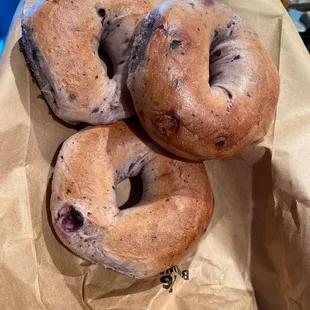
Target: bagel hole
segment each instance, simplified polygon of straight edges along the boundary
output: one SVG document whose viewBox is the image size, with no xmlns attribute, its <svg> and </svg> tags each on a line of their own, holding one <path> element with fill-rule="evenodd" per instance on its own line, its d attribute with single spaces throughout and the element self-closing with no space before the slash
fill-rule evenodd
<svg viewBox="0 0 310 310">
<path fill-rule="evenodd" d="M 106 12 L 105 9 L 101 8 L 99 9 L 98 9 L 97 13 L 99 17 L 104 18 L 106 16 Z"/>
<path fill-rule="evenodd" d="M 114 76 L 114 68 L 112 60 L 107 52 L 104 48 L 102 44 L 100 44 L 98 52 L 100 58 L 103 62 L 106 68 L 107 74 L 107 75 L 111 80 Z"/>
<path fill-rule="evenodd" d="M 143 182 L 141 177 L 140 176 L 136 176 L 125 180 L 118 184 L 116 189 L 117 203 L 119 209 L 122 210 L 128 209 L 134 206 L 140 202 L 142 197 L 143 191 Z"/>
</svg>

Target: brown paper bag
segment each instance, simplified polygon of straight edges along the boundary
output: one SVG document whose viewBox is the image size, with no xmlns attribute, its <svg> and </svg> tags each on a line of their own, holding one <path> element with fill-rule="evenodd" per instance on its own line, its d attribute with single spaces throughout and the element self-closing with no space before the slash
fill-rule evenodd
<svg viewBox="0 0 310 310">
<path fill-rule="evenodd" d="M 51 228 L 49 213 L 50 179 L 58 148 L 64 140 L 75 132 L 54 119 L 34 82 L 31 78 L 19 46 L 21 34 L 20 20 L 26 10 L 36 0 L 21 1 L 17 10 L 0 63 L 0 193 L 1 197 L 0 220 L 0 242 L 2 247 L 0 254 L 0 308 L 9 310 L 30 309 L 92 309 L 96 310 L 111 309 L 213 309 L 261 309 L 265 310 L 290 309 L 310 309 L 310 226 L 308 227 L 310 201 L 310 145 L 310 65 L 309 56 L 284 8 L 279 0 L 224 0 L 255 29 L 270 52 L 281 74 L 281 96 L 274 123 L 265 139 L 249 147 L 239 156 L 229 159 L 205 162 L 215 193 L 216 206 L 210 227 L 197 248 L 175 267 L 156 277 L 146 280 L 136 280 L 89 263 L 72 254 L 57 240 Z M 118 188 L 124 200 L 128 194 L 128 183 L 124 183 Z"/>
</svg>

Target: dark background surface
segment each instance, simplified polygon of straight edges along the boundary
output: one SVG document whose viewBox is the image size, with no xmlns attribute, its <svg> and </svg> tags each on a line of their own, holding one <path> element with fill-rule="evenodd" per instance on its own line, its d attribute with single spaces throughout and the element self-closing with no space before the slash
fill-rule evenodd
<svg viewBox="0 0 310 310">
<path fill-rule="evenodd" d="M 4 41 L 10 26 L 12 18 L 19 2 L 19 0 L 0 0 L 0 50 L 0 54 L 1 54 Z"/>
</svg>

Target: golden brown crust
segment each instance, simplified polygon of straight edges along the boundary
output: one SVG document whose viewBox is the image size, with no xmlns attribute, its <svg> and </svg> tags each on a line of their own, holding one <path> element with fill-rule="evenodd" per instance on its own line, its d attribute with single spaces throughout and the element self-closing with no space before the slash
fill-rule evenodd
<svg viewBox="0 0 310 310">
<path fill-rule="evenodd" d="M 133 115 L 134 111 L 126 85 L 127 71 L 127 64 L 130 50 L 132 35 L 138 22 L 152 7 L 149 1 L 131 0 L 74 0 L 47 0 L 39 2 L 28 10 L 22 21 L 23 39 L 27 57 L 41 89 L 54 113 L 68 123 L 86 122 L 92 124 L 106 124 L 115 122 Z M 103 45 L 113 61 L 114 75 L 112 79 L 108 78 L 107 69 L 98 54 L 99 43 Z"/>
<path fill-rule="evenodd" d="M 175 264 L 197 244 L 208 225 L 213 211 L 214 202 L 211 187 L 203 164 L 188 162 L 165 156 L 145 137 L 138 138 L 135 134 L 137 131 L 131 122 L 119 122 L 113 125 L 89 128 L 76 134 L 65 142 L 60 152 L 53 176 L 51 204 L 51 210 L 54 227 L 61 240 L 74 252 L 86 259 L 130 276 L 141 278 L 153 276 Z M 143 181 L 143 193 L 141 201 L 135 206 L 129 209 L 119 210 L 117 206 L 115 188 L 123 179 L 140 174 Z"/>
<path fill-rule="evenodd" d="M 149 135 L 164 148 L 179 156 L 195 160 L 202 160 L 235 155 L 247 145 L 262 138 L 267 132 L 274 114 L 279 94 L 279 75 L 268 53 L 254 31 L 225 5 L 209 0 L 177 1 L 173 0 L 166 2 L 151 12 L 142 22 L 136 35 L 133 51 L 130 63 L 128 83 L 137 113 L 143 126 Z"/>
</svg>

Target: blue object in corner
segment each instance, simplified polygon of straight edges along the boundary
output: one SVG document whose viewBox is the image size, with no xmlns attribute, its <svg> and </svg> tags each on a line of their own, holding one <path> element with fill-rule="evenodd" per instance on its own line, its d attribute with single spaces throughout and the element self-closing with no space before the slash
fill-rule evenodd
<svg viewBox="0 0 310 310">
<path fill-rule="evenodd" d="M 4 45 L 4 41 L 6 40 L 2 39 L 0 41 L 0 54 L 1 56 L 2 52 Z"/>
<path fill-rule="evenodd" d="M 11 22 L 17 7 L 19 0 L 0 0 L 0 56 L 2 53 L 5 41 L 5 38 L 9 29 Z"/>
</svg>

